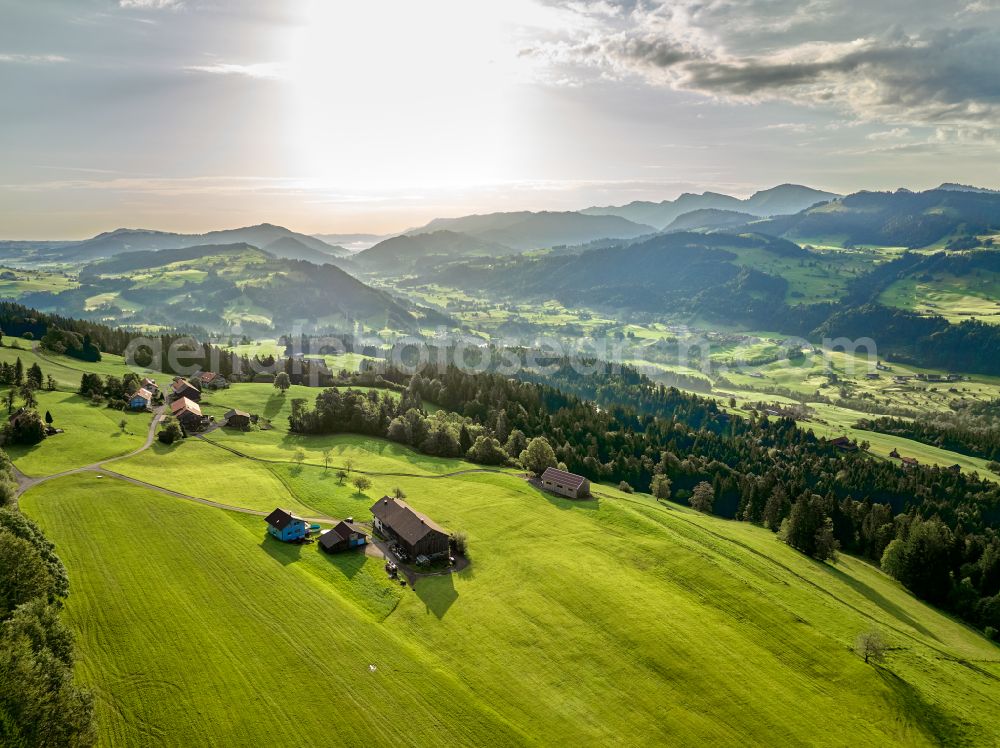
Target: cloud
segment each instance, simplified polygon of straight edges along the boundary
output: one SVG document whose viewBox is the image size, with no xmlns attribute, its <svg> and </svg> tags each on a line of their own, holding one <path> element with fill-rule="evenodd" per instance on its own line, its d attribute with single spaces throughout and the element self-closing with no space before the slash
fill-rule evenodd
<svg viewBox="0 0 1000 748">
<path fill-rule="evenodd" d="M 183 4 L 181 0 L 119 0 L 119 7 L 126 9 L 155 10 L 178 8 Z"/>
<path fill-rule="evenodd" d="M 214 63 L 206 65 L 195 65 L 185 66 L 184 70 L 192 72 L 209 74 L 243 76 L 257 79 L 272 80 L 279 80 L 285 77 L 285 66 L 281 63 L 272 63 L 255 63 L 246 65 L 227 63 Z"/>
<path fill-rule="evenodd" d="M 942 13 L 914 0 L 911 20 L 925 27 L 907 33 L 890 22 L 893 16 L 880 7 L 869 14 L 852 2 L 834 3 L 817 0 L 807 3 L 813 13 L 803 14 L 783 0 L 748 0 L 735 5 L 723 0 L 675 0 L 669 3 L 633 5 L 617 22 L 605 24 L 603 32 L 536 45 L 529 54 L 547 58 L 555 68 L 597 69 L 602 77 L 639 77 L 648 83 L 731 101 L 754 102 L 778 100 L 809 106 L 836 105 L 861 120 L 906 125 L 995 127 L 1000 111 L 1000 25 L 984 21 L 982 12 L 993 5 L 980 1 L 965 7 L 979 11 L 966 27 L 941 27 Z M 858 17 L 870 20 L 867 28 L 860 27 Z"/>
<path fill-rule="evenodd" d="M 42 55 L 20 54 L 6 54 L 0 53 L 0 63 L 35 64 L 51 64 L 68 62 L 68 58 L 58 55 Z"/>
</svg>

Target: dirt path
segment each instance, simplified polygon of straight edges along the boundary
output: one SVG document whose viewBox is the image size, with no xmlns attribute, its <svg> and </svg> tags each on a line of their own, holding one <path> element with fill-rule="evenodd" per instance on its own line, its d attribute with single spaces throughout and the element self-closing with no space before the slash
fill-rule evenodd
<svg viewBox="0 0 1000 748">
<path fill-rule="evenodd" d="M 136 456 L 151 447 L 156 437 L 155 428 L 162 419 L 166 405 L 161 405 L 154 412 L 148 429 L 146 438 L 142 446 L 126 454 L 109 458 L 87 465 L 61 472 L 44 476 L 29 476 L 21 472 L 16 466 L 12 464 L 12 469 L 18 485 L 17 497 L 29 489 L 44 482 L 76 473 L 100 471 L 106 464 Z"/>
</svg>

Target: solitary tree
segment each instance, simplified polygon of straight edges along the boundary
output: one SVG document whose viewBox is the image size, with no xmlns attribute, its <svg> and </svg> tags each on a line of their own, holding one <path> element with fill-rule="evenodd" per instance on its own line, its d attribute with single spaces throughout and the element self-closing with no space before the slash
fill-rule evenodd
<svg viewBox="0 0 1000 748">
<path fill-rule="evenodd" d="M 671 481 L 667 476 L 661 473 L 655 473 L 652 479 L 650 487 L 650 491 L 653 496 L 658 499 L 669 499 L 671 491 Z"/>
<path fill-rule="evenodd" d="M 393 489 L 393 496 L 397 499 L 405 499 L 406 495 L 404 491 L 398 486 Z"/>
<path fill-rule="evenodd" d="M 293 458 L 297 465 L 301 466 L 306 456 L 304 450 L 298 447 L 293 454 Z"/>
<path fill-rule="evenodd" d="M 346 470 L 348 474 L 353 470 L 354 464 L 354 460 L 349 457 L 345 459 L 345 464 Z"/>
<path fill-rule="evenodd" d="M 537 437 L 530 440 L 525 450 L 521 452 L 519 458 L 523 467 L 536 475 L 541 475 L 549 467 L 556 467 L 557 463 L 555 453 L 548 441 L 543 437 Z"/>
<path fill-rule="evenodd" d="M 332 453 L 332 449 L 329 447 L 323 449 L 322 454 L 324 462 L 324 469 L 329 469 Z"/>
<path fill-rule="evenodd" d="M 338 480 L 338 484 L 342 486 L 349 474 L 343 469 L 339 469 L 336 474 Z"/>
<path fill-rule="evenodd" d="M 50 411 L 47 410 L 45 414 L 45 421 L 47 425 L 51 426 L 53 422 L 53 418 L 50 412 Z"/>
<path fill-rule="evenodd" d="M 880 662 L 884 659 L 887 648 L 887 644 L 882 634 L 878 629 L 873 628 L 865 632 L 860 633 L 856 638 L 855 647 L 856 652 L 864 658 L 865 664 L 871 661 Z"/>
<path fill-rule="evenodd" d="M 283 395 L 291 386 L 290 378 L 286 372 L 279 372 L 276 376 L 274 380 L 273 386 L 278 389 L 279 389 Z"/>
<path fill-rule="evenodd" d="M 355 477 L 352 482 L 359 494 L 362 494 L 371 487 L 372 483 L 370 479 L 363 475 L 360 475 Z"/>
<path fill-rule="evenodd" d="M 691 507 L 700 512 L 709 513 L 712 511 L 715 497 L 712 485 L 705 481 L 701 481 L 694 489 L 690 502 Z"/>
<path fill-rule="evenodd" d="M 127 419 L 123 418 L 119 421 L 119 428 L 123 434 L 126 430 L 128 424 Z"/>
</svg>

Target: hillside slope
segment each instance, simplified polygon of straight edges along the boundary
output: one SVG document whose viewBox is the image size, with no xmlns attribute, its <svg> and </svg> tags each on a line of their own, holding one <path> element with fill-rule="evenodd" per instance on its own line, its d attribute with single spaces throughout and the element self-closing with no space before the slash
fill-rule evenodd
<svg viewBox="0 0 1000 748">
<path fill-rule="evenodd" d="M 223 331 L 237 323 L 250 332 L 291 329 L 297 320 L 308 320 L 321 327 L 349 325 L 351 320 L 360 320 L 374 326 L 410 330 L 418 323 L 412 311 L 384 291 L 373 289 L 332 264 L 317 265 L 301 260 L 278 258 L 249 244 L 242 243 L 123 253 L 81 268 L 78 287 L 59 293 L 37 293 L 26 296 L 38 308 L 111 321 L 152 324 L 196 325 L 205 329 Z"/>
<path fill-rule="evenodd" d="M 265 223 L 255 226 L 209 232 L 204 234 L 182 234 L 142 229 L 120 229 L 100 234 L 88 240 L 72 243 L 57 249 L 50 249 L 50 260 L 85 262 L 129 252 L 148 250 L 174 249 L 205 245 L 244 243 L 260 248 L 275 244 L 275 256 L 283 256 L 279 240 L 295 240 L 296 245 L 303 245 L 314 252 L 313 258 L 346 256 L 350 253 L 341 247 L 328 244 L 313 237 L 291 231 L 283 227 Z M 287 255 L 292 259 L 311 259 L 307 257 Z"/>
<path fill-rule="evenodd" d="M 758 528 L 705 516 L 601 487 L 594 501 L 574 502 L 543 494 L 513 476 L 469 475 L 435 479 L 377 476 L 368 498 L 326 481 L 323 467 L 274 467 L 297 497 L 323 496 L 324 512 L 361 517 L 372 498 L 399 484 L 413 504 L 450 528 L 468 533 L 473 562 L 467 572 L 418 581 L 414 590 L 389 584 L 378 560 L 356 555 L 325 556 L 314 546 L 287 546 L 264 537 L 262 518 L 196 505 L 107 477 L 96 494 L 93 475 L 58 479 L 27 492 L 21 504 L 55 542 L 74 581 L 66 618 L 77 634 L 83 680 L 98 692 L 99 729 L 105 744 L 143 743 L 153 734 L 162 745 L 251 742 L 273 728 L 273 713 L 293 709 L 300 743 L 329 742 L 329 714 L 346 723 L 364 723 L 374 744 L 449 742 L 461 744 L 633 744 L 986 745 L 998 734 L 1000 655 L 995 645 L 915 600 L 877 570 L 847 557 L 835 565 L 812 562 Z M 868 666 L 851 649 L 854 637 L 875 625 L 884 632 L 892 648 L 884 665 Z M 237 458 L 219 449 L 218 472 Z M 198 694 L 198 711 L 187 708 L 190 694 Z"/>
<path fill-rule="evenodd" d="M 398 272 L 412 268 L 420 262 L 430 259 L 448 259 L 477 256 L 494 257 L 510 254 L 515 251 L 506 246 L 449 230 L 439 230 L 431 233 L 406 235 L 389 238 L 355 255 L 353 261 L 366 269 Z"/>
</svg>

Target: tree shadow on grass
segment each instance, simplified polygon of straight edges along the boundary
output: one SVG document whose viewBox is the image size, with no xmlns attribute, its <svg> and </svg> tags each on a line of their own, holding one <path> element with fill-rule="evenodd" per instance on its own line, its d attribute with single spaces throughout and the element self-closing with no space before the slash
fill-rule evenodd
<svg viewBox="0 0 1000 748">
<path fill-rule="evenodd" d="M 352 579 L 363 567 L 366 561 L 366 557 L 364 553 L 364 546 L 335 553 L 327 553 L 321 549 L 318 549 L 318 553 L 328 561 L 331 566 L 339 571 L 348 579 Z"/>
<path fill-rule="evenodd" d="M 277 391 L 271 394 L 264 406 L 262 413 L 264 417 L 270 420 L 279 412 L 286 401 L 286 395 L 282 394 Z"/>
<path fill-rule="evenodd" d="M 301 555 L 303 545 L 298 543 L 286 543 L 275 538 L 268 533 L 264 537 L 260 545 L 269 555 L 283 565 L 287 565 L 298 561 Z"/>
<path fill-rule="evenodd" d="M 433 613 L 438 619 L 442 619 L 458 597 L 458 593 L 454 586 L 453 574 L 446 574 L 441 576 L 419 578 L 413 588 L 418 597 L 423 601 L 428 612 Z"/>
<path fill-rule="evenodd" d="M 940 641 L 934 634 L 909 615 L 899 606 L 866 584 L 842 571 L 831 564 L 816 562 L 821 569 L 840 580 L 870 601 L 903 623 L 935 641 Z"/>
<path fill-rule="evenodd" d="M 898 713 L 905 715 L 928 739 L 932 744 L 944 746 L 963 746 L 972 744 L 963 733 L 958 722 L 935 704 L 925 699 L 917 688 L 884 666 L 875 665 L 876 672 L 889 689 L 888 698 L 895 703 Z"/>
<path fill-rule="evenodd" d="M 578 509 L 595 510 L 599 508 L 599 500 L 595 497 L 583 499 L 573 499 L 567 498 L 536 488 L 536 491 L 550 503 L 557 508 L 566 510 L 573 509 Z"/>
</svg>

